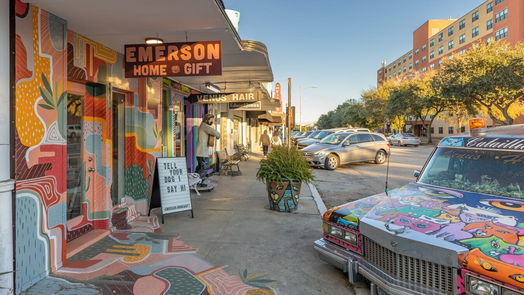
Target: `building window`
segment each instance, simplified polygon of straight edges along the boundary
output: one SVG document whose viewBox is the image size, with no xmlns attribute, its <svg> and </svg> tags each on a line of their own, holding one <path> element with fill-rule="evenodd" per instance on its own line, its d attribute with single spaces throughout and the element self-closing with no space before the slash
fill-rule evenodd
<svg viewBox="0 0 524 295">
<path fill-rule="evenodd" d="M 491 36 L 487 38 L 486 43 L 489 44 L 495 39 L 493 38 L 495 37 Z"/>
<path fill-rule="evenodd" d="M 399 75 L 403 72 L 399 69 L 397 73 Z"/>
<path fill-rule="evenodd" d="M 495 39 L 498 40 L 505 38 L 509 37 L 508 36 L 508 28 L 506 27 L 496 32 L 496 34 Z"/>
<path fill-rule="evenodd" d="M 466 49 L 462 49 L 462 51 L 461 49 L 459 53 L 462 54 L 466 53 Z"/>
<path fill-rule="evenodd" d="M 433 63 L 431 64 L 430 65 L 430 69 L 433 70 L 434 70 L 435 66 Z"/>
<path fill-rule="evenodd" d="M 408 58 L 409 59 L 411 60 L 413 57 L 413 55 L 411 53 Z"/>
<path fill-rule="evenodd" d="M 435 43 L 435 39 L 431 39 L 429 43 L 430 45 L 430 47 L 434 47 Z"/>
<path fill-rule="evenodd" d="M 430 130 L 431 134 L 434 134 L 434 130 L 435 131 L 433 126 L 432 128 L 431 126 Z"/>
<path fill-rule="evenodd" d="M 413 64 L 411 62 L 409 65 L 409 69 L 411 70 L 413 68 Z"/>
<path fill-rule="evenodd" d="M 406 63 L 406 58 L 404 56 L 403 61 L 403 63 Z"/>
<path fill-rule="evenodd" d="M 443 54 L 444 50 L 444 49 L 443 45 L 440 45 L 438 49 L 439 56 L 441 54 Z"/>
<path fill-rule="evenodd" d="M 452 26 L 448 28 L 448 36 L 450 36 L 454 34 L 454 27 Z"/>
<path fill-rule="evenodd" d="M 486 7 L 486 12 L 489 13 L 493 11 L 493 2 L 489 2 Z"/>
<path fill-rule="evenodd" d="M 433 59 L 435 56 L 435 54 L 433 50 L 431 51 L 429 57 L 430 55 L 430 59 Z"/>
<path fill-rule="evenodd" d="M 507 18 L 508 14 L 508 8 L 505 9 L 496 14 L 495 22 L 499 22 Z"/>
<path fill-rule="evenodd" d="M 439 134 L 443 134 L 443 127 L 438 127 L 438 132 Z"/>
<path fill-rule="evenodd" d="M 463 133 L 466 131 L 466 127 L 465 126 L 461 126 L 460 132 Z"/>
<path fill-rule="evenodd" d="M 478 20 L 479 18 L 479 11 L 475 11 L 474 13 L 473 11 L 472 18 L 472 22 L 474 22 Z"/>
<path fill-rule="evenodd" d="M 415 51 L 415 55 L 418 55 L 419 54 L 419 50 L 418 47 Z"/>
<path fill-rule="evenodd" d="M 454 127 L 450 127 L 452 126 L 448 127 L 448 134 L 453 134 L 454 132 Z"/>
<path fill-rule="evenodd" d="M 453 49 L 454 47 L 454 40 L 452 40 L 448 42 L 448 49 Z"/>
<path fill-rule="evenodd" d="M 479 34 L 479 28 L 478 26 L 472 29 L 472 36 L 473 38 L 478 36 Z"/>
<path fill-rule="evenodd" d="M 461 34 L 459 37 L 459 44 L 461 44 L 465 43 L 466 38 L 465 34 Z"/>
<path fill-rule="evenodd" d="M 486 27 L 488 31 L 489 30 L 493 28 L 493 21 L 494 20 L 490 19 L 488 20 L 487 21 Z"/>
<path fill-rule="evenodd" d="M 443 41 L 444 35 L 442 32 L 438 34 L 438 40 L 439 42 Z"/>
<path fill-rule="evenodd" d="M 425 63 L 427 61 L 427 57 L 425 56 L 422 57 L 422 62 Z"/>
<path fill-rule="evenodd" d="M 503 0 L 496 0 L 495 3 L 497 5 L 505 1 Z"/>
<path fill-rule="evenodd" d="M 415 66 L 418 66 L 419 64 L 419 60 L 416 60 L 415 62 Z"/>
<path fill-rule="evenodd" d="M 425 44 L 423 44 L 422 47 L 422 51 L 425 51 L 427 49 L 427 45 Z"/>
<path fill-rule="evenodd" d="M 461 30 L 465 28 L 466 24 L 466 20 L 464 19 L 462 19 L 459 23 L 459 30 Z"/>
<path fill-rule="evenodd" d="M 422 72 L 426 72 L 427 70 L 426 66 L 425 68 L 424 66 L 422 69 Z"/>
<path fill-rule="evenodd" d="M 401 66 L 401 62 L 399 61 L 397 65 L 400 67 Z"/>
<path fill-rule="evenodd" d="M 403 69 L 404 74 L 407 70 L 407 68 L 405 66 Z"/>
</svg>

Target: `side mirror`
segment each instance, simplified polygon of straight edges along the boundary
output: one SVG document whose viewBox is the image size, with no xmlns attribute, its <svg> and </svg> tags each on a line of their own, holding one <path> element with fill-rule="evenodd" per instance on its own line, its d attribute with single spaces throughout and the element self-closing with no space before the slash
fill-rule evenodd
<svg viewBox="0 0 524 295">
<path fill-rule="evenodd" d="M 346 147 L 350 145 L 351 143 L 349 141 L 345 141 L 343 144 L 344 147 Z"/>
<path fill-rule="evenodd" d="M 418 178 L 420 176 L 421 172 L 420 170 L 414 170 L 414 173 L 413 174 L 415 178 Z"/>
</svg>

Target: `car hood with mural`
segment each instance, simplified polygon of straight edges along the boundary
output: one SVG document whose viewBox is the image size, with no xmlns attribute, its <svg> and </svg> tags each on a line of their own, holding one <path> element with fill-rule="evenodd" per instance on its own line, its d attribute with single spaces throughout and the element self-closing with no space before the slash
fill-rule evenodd
<svg viewBox="0 0 524 295">
<path fill-rule="evenodd" d="M 445 247 L 456 250 L 456 256 L 450 255 L 441 259 L 455 260 L 444 264 L 455 264 L 457 268 L 461 268 L 490 277 L 519 288 L 524 288 L 524 201 L 515 199 L 448 189 L 416 183 L 412 183 L 400 188 L 390 191 L 386 194 L 379 194 L 330 209 L 323 216 L 324 222 L 352 230 L 366 236 L 374 231 L 376 236 L 392 236 L 409 239 L 415 235 L 417 241 L 424 240 L 438 252 L 437 244 L 448 245 Z M 431 253 L 423 253 L 420 255 L 431 255 Z"/>
</svg>

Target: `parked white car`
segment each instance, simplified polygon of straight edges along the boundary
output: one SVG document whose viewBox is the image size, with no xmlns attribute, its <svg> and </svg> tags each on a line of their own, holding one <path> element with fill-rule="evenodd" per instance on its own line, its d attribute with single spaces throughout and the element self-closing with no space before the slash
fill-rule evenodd
<svg viewBox="0 0 524 295">
<path fill-rule="evenodd" d="M 418 137 L 410 133 L 400 133 L 389 136 L 388 139 L 392 145 L 405 146 L 410 145 L 417 146 L 421 144 L 421 139 Z"/>
</svg>

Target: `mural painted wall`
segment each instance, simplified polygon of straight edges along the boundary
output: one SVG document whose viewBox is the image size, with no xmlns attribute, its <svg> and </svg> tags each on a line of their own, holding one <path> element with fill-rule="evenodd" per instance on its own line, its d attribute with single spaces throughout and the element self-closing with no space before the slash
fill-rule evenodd
<svg viewBox="0 0 524 295">
<path fill-rule="evenodd" d="M 16 7 L 16 158 L 16 188 L 17 290 L 24 290 L 50 273 L 60 268 L 66 261 L 66 242 L 91 229 L 110 229 L 112 204 L 111 195 L 113 161 L 112 156 L 112 89 L 118 89 L 127 93 L 125 104 L 125 194 L 118 199 L 143 214 L 147 213 L 155 159 L 161 152 L 161 110 L 160 99 L 162 83 L 160 79 L 125 79 L 122 64 L 123 56 L 115 51 L 76 33 L 68 31 L 66 21 L 35 6 L 17 0 Z M 83 216 L 67 222 L 67 112 L 74 112 L 73 107 L 67 105 L 68 90 L 73 84 L 85 87 L 83 105 L 82 157 L 84 182 L 81 204 Z M 88 168 L 94 168 L 94 173 L 88 174 Z"/>
</svg>

